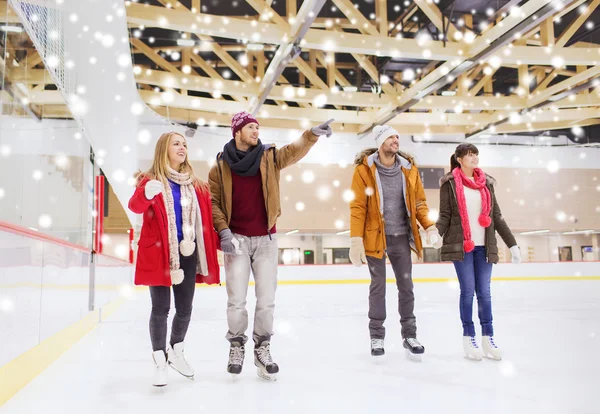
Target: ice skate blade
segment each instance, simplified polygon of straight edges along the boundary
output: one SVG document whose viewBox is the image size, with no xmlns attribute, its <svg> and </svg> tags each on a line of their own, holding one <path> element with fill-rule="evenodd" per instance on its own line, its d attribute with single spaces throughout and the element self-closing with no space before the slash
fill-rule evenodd
<svg viewBox="0 0 600 414">
<path fill-rule="evenodd" d="M 186 378 L 191 379 L 189 380 L 194 380 L 194 374 L 190 375 L 187 375 L 183 373 L 176 368 L 174 364 L 170 363 L 169 362 L 169 366 L 176 372 Z"/>
<path fill-rule="evenodd" d="M 422 362 L 422 354 L 415 354 L 411 353 L 408 349 L 405 349 L 405 355 L 408 360 L 415 362 Z"/>
<path fill-rule="evenodd" d="M 502 360 L 502 356 L 496 357 L 495 357 L 491 355 L 484 355 L 484 359 L 485 358 L 489 360 L 496 361 L 500 361 Z"/>
<path fill-rule="evenodd" d="M 153 387 L 160 388 L 164 387 L 168 384 L 166 383 L 162 384 L 153 384 L 152 383 Z"/>
<path fill-rule="evenodd" d="M 483 357 L 482 356 L 464 355 L 464 358 L 471 361 L 481 361 Z"/>
<path fill-rule="evenodd" d="M 259 367 L 257 367 L 257 376 L 261 378 L 268 381 L 277 381 L 277 374 L 270 374 L 261 368 Z"/>
</svg>

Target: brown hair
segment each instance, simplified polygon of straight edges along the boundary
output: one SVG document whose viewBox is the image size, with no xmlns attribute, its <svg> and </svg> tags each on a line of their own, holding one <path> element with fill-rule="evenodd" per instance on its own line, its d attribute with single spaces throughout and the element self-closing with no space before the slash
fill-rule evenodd
<svg viewBox="0 0 600 414">
<path fill-rule="evenodd" d="M 478 155 L 479 153 L 478 149 L 475 145 L 468 143 L 462 143 L 457 146 L 454 153 L 450 159 L 450 171 L 452 171 L 456 168 L 460 168 L 461 166 L 457 159 L 457 158 L 461 158 L 469 154 L 473 154 Z"/>
</svg>

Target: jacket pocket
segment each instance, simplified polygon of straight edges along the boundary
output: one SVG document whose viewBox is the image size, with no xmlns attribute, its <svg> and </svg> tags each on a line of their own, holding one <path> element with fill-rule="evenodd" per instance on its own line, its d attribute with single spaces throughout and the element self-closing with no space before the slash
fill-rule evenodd
<svg viewBox="0 0 600 414">
<path fill-rule="evenodd" d="M 141 270 L 148 271 L 157 271 L 161 256 L 160 245 L 157 238 L 149 237 L 144 237 L 139 239 L 138 244 L 138 249 L 136 266 Z"/>
<path fill-rule="evenodd" d="M 368 227 L 365 231 L 364 245 L 365 251 L 370 252 L 376 251 L 379 239 L 379 234 L 380 234 L 378 229 L 368 229 Z"/>
</svg>

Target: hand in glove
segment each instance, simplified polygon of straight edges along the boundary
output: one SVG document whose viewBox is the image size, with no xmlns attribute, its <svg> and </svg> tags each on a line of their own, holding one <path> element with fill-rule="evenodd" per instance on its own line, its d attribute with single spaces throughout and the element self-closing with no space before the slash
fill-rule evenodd
<svg viewBox="0 0 600 414">
<path fill-rule="evenodd" d="M 315 135 L 319 136 L 326 135 L 328 139 L 332 134 L 332 128 L 328 125 L 334 121 L 334 119 L 331 119 L 326 122 L 318 126 L 311 128 L 311 132 Z"/>
<path fill-rule="evenodd" d="M 157 180 L 151 180 L 146 183 L 145 188 L 145 195 L 148 200 L 152 199 L 157 195 L 163 192 L 164 188 L 162 182 L 161 182 Z"/>
<path fill-rule="evenodd" d="M 241 252 L 238 248 L 235 243 L 239 246 L 239 241 L 233 237 L 233 235 L 230 229 L 225 229 L 219 232 L 221 249 L 224 254 L 241 254 Z"/>
<path fill-rule="evenodd" d="M 428 244 L 432 245 L 435 249 L 439 249 L 442 247 L 443 243 L 442 237 L 440 236 L 438 231 L 435 225 L 433 225 L 426 230 L 426 237 L 427 244 Z"/>
<path fill-rule="evenodd" d="M 515 264 L 520 264 L 521 262 L 521 256 L 519 247 L 516 245 L 510 248 L 512 263 Z"/>
<path fill-rule="evenodd" d="M 364 263 L 367 263 L 363 241 L 362 237 L 351 237 L 351 244 L 350 248 L 349 257 L 351 262 L 354 266 L 359 267 Z"/>
</svg>

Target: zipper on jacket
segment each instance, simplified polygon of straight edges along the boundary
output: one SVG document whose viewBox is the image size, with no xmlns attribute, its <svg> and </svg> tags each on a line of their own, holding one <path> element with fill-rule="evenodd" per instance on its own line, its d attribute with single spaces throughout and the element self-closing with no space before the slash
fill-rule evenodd
<svg viewBox="0 0 600 414">
<path fill-rule="evenodd" d="M 269 199 L 269 195 L 268 176 L 268 157 L 267 155 L 266 182 L 267 196 L 265 205 L 267 217 L 267 231 L 269 238 L 269 240 L 272 240 L 271 232 L 269 226 L 269 211 L 268 207 Z"/>
<path fill-rule="evenodd" d="M 224 191 L 224 185 L 221 166 L 219 158 L 217 156 L 217 164 L 219 171 L 219 173 L 221 184 L 220 186 L 221 200 L 223 200 L 221 208 L 224 213 L 226 218 L 228 217 L 226 206 L 225 194 Z M 227 224 L 229 227 L 229 222 Z"/>
<path fill-rule="evenodd" d="M 486 258 L 486 263 L 489 263 L 489 258 L 488 247 L 489 245 L 488 240 L 488 236 L 489 228 L 486 228 L 485 236 L 485 240 Z M 490 213 L 493 217 L 493 208 L 492 199 L 490 196 L 490 202 L 491 206 Z M 493 223 L 489 225 L 491 226 Z M 490 193 L 491 195 L 491 190 Z"/>
<path fill-rule="evenodd" d="M 452 191 L 458 206 L 458 203 L 457 196 L 454 185 L 453 184 L 451 180 L 450 182 L 451 189 Z M 463 237 L 462 257 L 463 261 L 465 256 L 464 245 L 464 237 Z M 462 221 L 461 223 L 461 230 L 462 228 Z M 460 213 L 459 211 L 459 215 L 460 217 Z M 450 224 L 449 225 L 450 227 Z"/>
</svg>

